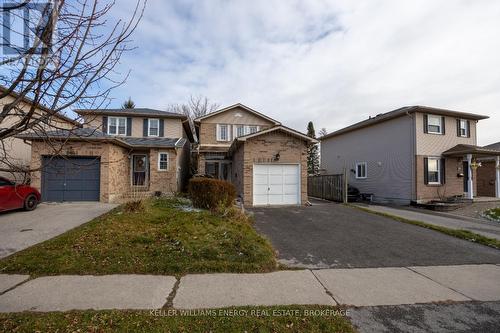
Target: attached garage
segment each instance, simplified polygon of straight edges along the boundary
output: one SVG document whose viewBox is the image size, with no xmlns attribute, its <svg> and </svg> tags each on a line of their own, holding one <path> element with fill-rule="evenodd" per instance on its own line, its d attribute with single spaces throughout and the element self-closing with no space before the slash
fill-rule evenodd
<svg viewBox="0 0 500 333">
<path fill-rule="evenodd" d="M 43 201 L 54 201 L 58 202 L 67 201 L 99 201 L 100 193 L 100 157 L 63 157 L 43 156 L 41 179 L 41 192 Z"/>
<path fill-rule="evenodd" d="M 232 160 L 232 171 L 231 180 L 235 185 L 238 196 L 246 207 L 258 206 L 303 205 L 308 201 L 307 190 L 307 149 L 310 144 L 317 144 L 316 140 L 296 131 L 280 125 L 258 132 L 236 138 L 230 148 L 229 153 Z"/>
<path fill-rule="evenodd" d="M 300 164 L 254 164 L 253 169 L 253 206 L 268 205 L 299 205 L 301 197 L 300 194 Z"/>
</svg>

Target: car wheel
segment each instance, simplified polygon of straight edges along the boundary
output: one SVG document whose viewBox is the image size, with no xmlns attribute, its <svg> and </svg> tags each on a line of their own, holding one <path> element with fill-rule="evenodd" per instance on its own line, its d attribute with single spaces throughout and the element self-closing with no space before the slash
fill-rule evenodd
<svg viewBox="0 0 500 333">
<path fill-rule="evenodd" d="M 31 211 L 35 209 L 36 208 L 38 204 L 38 200 L 34 194 L 29 194 L 25 199 L 24 205 L 24 209 L 27 211 Z"/>
</svg>

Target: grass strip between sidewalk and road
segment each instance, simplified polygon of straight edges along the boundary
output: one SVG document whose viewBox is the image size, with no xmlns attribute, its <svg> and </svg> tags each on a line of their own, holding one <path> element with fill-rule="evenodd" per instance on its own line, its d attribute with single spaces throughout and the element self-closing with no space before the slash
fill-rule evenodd
<svg viewBox="0 0 500 333">
<path fill-rule="evenodd" d="M 57 237 L 31 247 L 0 260 L 0 274 L 11 273 L 29 274 L 33 276 L 52 275 L 68 275 L 142 274 L 179 275 L 190 273 L 229 272 L 238 273 L 267 272 L 277 270 L 277 264 L 274 251 L 268 240 L 259 235 L 253 227 L 250 219 L 239 210 L 231 209 L 223 213 L 214 213 L 207 211 L 197 211 L 185 206 L 181 199 L 152 199 L 141 202 L 134 202 L 120 206 L 108 213 Z"/>
<path fill-rule="evenodd" d="M 364 211 L 369 213 L 374 214 L 392 219 L 397 221 L 414 225 L 429 229 L 443 233 L 447 235 L 466 240 L 472 242 L 488 246 L 496 249 L 500 249 L 500 241 L 496 239 L 477 234 L 467 230 L 459 229 L 454 229 L 427 223 L 421 221 L 413 220 L 405 218 L 388 213 L 375 211 L 370 209 L 351 204 L 346 204 L 347 206 Z"/>
<path fill-rule="evenodd" d="M 225 332 L 341 332 L 345 333 L 354 332 L 353 328 L 349 320 L 345 315 L 345 309 L 328 306 L 290 306 L 256 307 L 244 307 L 202 310 L 192 310 L 182 316 L 179 310 L 168 309 L 145 311 L 82 311 L 37 313 L 31 312 L 0 314 L 0 331 L 5 332 Z"/>
</svg>

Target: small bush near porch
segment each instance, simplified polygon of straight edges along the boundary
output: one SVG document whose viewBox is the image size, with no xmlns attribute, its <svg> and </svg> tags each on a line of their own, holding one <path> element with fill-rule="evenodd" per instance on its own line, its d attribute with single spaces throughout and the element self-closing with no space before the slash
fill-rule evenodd
<svg viewBox="0 0 500 333">
<path fill-rule="evenodd" d="M 0 273 L 25 273 L 35 275 L 136 273 L 143 274 L 179 274 L 199 272 L 262 272 L 277 269 L 274 252 L 268 241 L 258 235 L 249 222 L 247 217 L 238 211 L 227 214 L 223 217 L 206 211 L 194 211 L 188 208 L 179 208 L 186 203 L 178 199 L 150 199 L 141 204 L 122 205 L 109 213 L 53 239 L 24 250 L 0 261 Z"/>
<path fill-rule="evenodd" d="M 222 208 L 231 206 L 236 198 L 236 190 L 233 184 L 227 181 L 208 178 L 194 178 L 189 181 L 188 191 L 194 206 L 201 208 L 215 210 Z"/>
</svg>

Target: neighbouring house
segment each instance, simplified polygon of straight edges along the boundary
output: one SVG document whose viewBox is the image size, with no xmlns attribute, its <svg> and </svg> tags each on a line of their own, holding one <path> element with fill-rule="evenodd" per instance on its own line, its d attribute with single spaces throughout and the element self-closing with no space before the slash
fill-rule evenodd
<svg viewBox="0 0 500 333">
<path fill-rule="evenodd" d="M 498 160 L 500 151 L 496 149 L 477 147 L 476 122 L 489 117 L 480 115 L 430 107 L 418 106 L 408 106 L 370 118 L 326 135 L 320 138 L 322 155 L 321 164 L 326 174 L 339 174 L 347 170 L 349 184 L 357 188 L 363 193 L 372 194 L 373 201 L 406 204 L 413 202 L 424 202 L 458 196 L 473 199 L 477 191 L 476 170 L 478 158 L 490 157 Z M 500 177 L 497 171 L 496 179 L 497 185 Z"/>
<path fill-rule="evenodd" d="M 500 188 L 497 184 L 497 180 L 500 176 L 496 174 L 500 173 L 500 159 L 498 156 L 494 157 L 489 156 L 479 159 L 481 163 L 481 167 L 478 167 L 477 172 L 477 196 L 483 196 L 488 197 L 499 196 L 498 191 L 500 191 Z M 484 149 L 495 150 L 500 151 L 500 142 L 498 142 L 493 144 L 487 145 L 483 147 Z"/>
<path fill-rule="evenodd" d="M 20 138 L 12 137 L 0 140 L 0 175 L 17 182 L 25 182 L 29 181 L 29 169 L 31 157 L 31 146 Z M 25 133 L 33 132 L 35 130 L 45 130 L 68 129 L 76 128 L 81 126 L 81 124 L 59 113 L 53 113 L 45 106 L 37 104 L 32 119 L 33 123 L 37 123 L 33 129 L 27 129 Z M 32 100 L 26 97 L 22 97 L 19 102 L 14 113 L 10 113 L 0 124 L 0 128 L 5 129 L 19 122 L 20 118 L 27 112 L 28 112 L 33 104 Z M 15 93 L 11 93 L 0 100 L 0 109 L 7 104 L 15 102 L 19 95 Z M 8 89 L 0 85 L 0 92 L 3 93 Z"/>
<path fill-rule="evenodd" d="M 192 133 L 186 116 L 180 114 L 144 108 L 132 109 L 80 109 L 75 111 L 83 119 L 83 128 L 71 131 L 59 130 L 48 133 L 46 138 L 41 138 L 35 133 L 21 135 L 20 138 L 32 141 L 31 158 L 31 169 L 39 169 L 31 173 L 32 185 L 40 190 L 43 201 L 87 201 L 120 202 L 133 198 L 138 198 L 151 195 L 170 194 L 183 190 L 189 177 L 190 147 Z"/>
<path fill-rule="evenodd" d="M 280 205 L 301 205 L 307 201 L 307 146 L 318 142 L 299 132 L 284 126 L 279 122 L 242 104 L 236 104 L 195 119 L 194 123 L 199 141 L 196 152 L 197 173 L 229 181 L 235 185 L 239 197 L 245 206 Z"/>
</svg>

